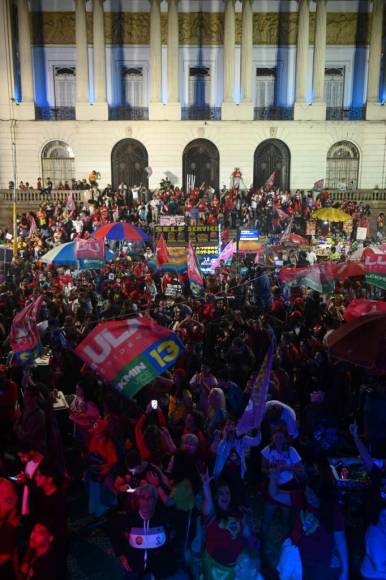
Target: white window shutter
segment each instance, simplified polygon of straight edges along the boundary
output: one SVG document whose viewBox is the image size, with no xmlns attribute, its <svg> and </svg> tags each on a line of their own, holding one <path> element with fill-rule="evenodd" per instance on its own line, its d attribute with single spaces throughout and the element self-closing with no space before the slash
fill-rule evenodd
<svg viewBox="0 0 386 580">
<path fill-rule="evenodd" d="M 76 70 L 74 66 L 54 66 L 54 81 L 55 103 L 55 107 L 75 107 L 76 101 Z"/>
</svg>

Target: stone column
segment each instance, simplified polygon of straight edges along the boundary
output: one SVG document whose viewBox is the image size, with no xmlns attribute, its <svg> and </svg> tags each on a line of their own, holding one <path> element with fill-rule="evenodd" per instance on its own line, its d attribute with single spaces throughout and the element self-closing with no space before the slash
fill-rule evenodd
<svg viewBox="0 0 386 580">
<path fill-rule="evenodd" d="M 235 118 L 235 112 L 236 106 L 234 101 L 235 61 L 235 0 L 225 0 L 224 29 L 224 41 L 223 58 L 224 64 L 223 68 L 224 74 L 224 94 L 222 110 L 222 120 L 231 120 Z"/>
<path fill-rule="evenodd" d="M 168 103 L 166 106 L 166 111 L 168 119 L 173 120 L 181 120 L 181 109 L 179 95 L 180 80 L 179 69 L 179 31 L 178 8 L 178 0 L 168 0 L 168 23 L 167 68 L 168 90 Z"/>
<path fill-rule="evenodd" d="M 294 119 L 304 119 L 304 114 L 308 119 L 308 111 L 309 107 L 306 99 L 307 85 L 308 50 L 309 46 L 309 0 L 299 0 L 297 40 L 296 59 L 296 73 L 295 96 Z"/>
<path fill-rule="evenodd" d="M 252 0 L 243 0 L 242 13 L 242 28 L 241 51 L 241 92 L 240 115 L 243 119 L 252 120 L 254 115 L 254 106 L 252 100 L 252 84 L 254 77 L 252 66 L 253 42 L 253 17 Z"/>
<path fill-rule="evenodd" d="M 27 0 L 17 0 L 18 41 L 19 49 L 20 74 L 21 86 L 21 100 L 16 115 L 18 119 L 35 119 L 34 92 L 32 52 L 31 31 L 31 25 L 29 9 Z"/>
<path fill-rule="evenodd" d="M 108 109 L 106 95 L 106 65 L 105 42 L 104 16 L 103 7 L 103 0 L 93 0 L 93 56 L 95 92 L 95 102 L 93 105 L 93 113 L 101 119 L 108 119 Z"/>
<path fill-rule="evenodd" d="M 150 45 L 149 49 L 150 53 L 150 94 L 149 115 L 149 119 L 156 119 L 163 118 L 163 108 L 161 98 L 162 77 L 161 28 L 161 23 L 160 0 L 150 0 Z"/>
<path fill-rule="evenodd" d="M 10 15 L 10 0 L 3 0 L 0 4 L 0 21 L 1 25 L 0 44 L 0 119 L 11 119 L 15 117 L 16 110 L 15 99 L 15 92 L 13 62 L 13 38 Z M 9 144 L 9 151 L 11 150 Z"/>
<path fill-rule="evenodd" d="M 76 44 L 76 119 L 85 120 L 89 119 L 90 110 L 89 101 L 89 88 L 88 65 L 88 48 L 85 0 L 75 0 L 75 22 Z"/>
<path fill-rule="evenodd" d="M 325 68 L 326 41 L 327 21 L 327 0 L 317 0 L 315 39 L 313 65 L 313 102 L 312 106 L 315 112 L 318 111 L 321 120 L 325 119 L 326 111 L 326 104 L 324 100 Z"/>
<path fill-rule="evenodd" d="M 383 22 L 384 0 L 373 0 L 371 23 L 368 69 L 367 98 L 367 111 L 366 118 L 371 119 L 380 105 L 379 99 L 380 81 L 380 74 L 382 50 L 382 38 Z M 382 120 L 384 118 L 383 111 L 380 111 Z"/>
</svg>

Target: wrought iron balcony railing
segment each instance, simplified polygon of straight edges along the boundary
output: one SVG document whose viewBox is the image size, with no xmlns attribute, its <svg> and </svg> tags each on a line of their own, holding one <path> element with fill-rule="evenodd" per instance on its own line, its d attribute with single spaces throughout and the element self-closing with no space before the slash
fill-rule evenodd
<svg viewBox="0 0 386 580">
<path fill-rule="evenodd" d="M 148 107 L 136 107 L 124 106 L 122 107 L 110 107 L 109 114 L 109 120 L 148 120 L 149 116 Z"/>
<path fill-rule="evenodd" d="M 181 116 L 182 120 L 209 120 L 214 121 L 221 120 L 221 107 L 212 107 L 206 106 L 202 107 L 190 106 L 188 107 L 182 107 Z"/>
<path fill-rule="evenodd" d="M 348 108 L 336 107 L 327 107 L 326 114 L 326 120 L 348 121 L 359 120 L 365 120 L 365 107 L 352 107 Z"/>
<path fill-rule="evenodd" d="M 76 117 L 75 112 L 75 107 L 36 107 L 36 120 L 75 120 Z"/>
<path fill-rule="evenodd" d="M 254 120 L 293 120 L 294 113 L 293 112 L 293 107 L 255 107 L 254 112 Z"/>
</svg>

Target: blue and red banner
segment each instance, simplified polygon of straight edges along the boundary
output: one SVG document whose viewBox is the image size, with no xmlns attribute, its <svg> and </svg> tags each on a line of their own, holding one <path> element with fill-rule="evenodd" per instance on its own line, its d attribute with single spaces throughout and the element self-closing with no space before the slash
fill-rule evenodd
<svg viewBox="0 0 386 580">
<path fill-rule="evenodd" d="M 26 365 L 31 363 L 40 355 L 41 349 L 40 337 L 37 325 L 37 321 L 43 300 L 43 296 L 39 296 L 36 300 L 24 308 L 17 314 L 13 320 L 10 332 L 10 342 L 12 350 L 14 354 L 15 360 L 18 365 Z"/>
<path fill-rule="evenodd" d="M 196 256 L 191 242 L 189 242 L 187 250 L 187 267 L 188 275 L 190 286 L 191 291 L 195 296 L 199 296 L 203 293 L 204 289 L 204 285 L 203 278 L 198 265 Z"/>
<path fill-rule="evenodd" d="M 75 351 L 78 356 L 107 382 L 111 384 L 125 396 L 132 397 L 145 386 L 175 363 L 184 349 L 182 342 L 170 329 L 160 326 L 152 318 L 142 317 L 130 318 L 132 319 L 110 321 L 104 322 L 96 326 L 78 346 Z"/>
</svg>

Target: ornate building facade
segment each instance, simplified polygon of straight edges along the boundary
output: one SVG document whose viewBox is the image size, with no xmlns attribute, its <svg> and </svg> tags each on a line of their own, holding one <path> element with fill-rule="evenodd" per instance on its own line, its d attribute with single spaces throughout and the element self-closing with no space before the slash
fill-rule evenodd
<svg viewBox="0 0 386 580">
<path fill-rule="evenodd" d="M 234 167 L 240 167 L 245 185 L 261 185 L 275 170 L 277 183 L 284 188 L 309 188 L 323 177 L 330 188 L 347 189 L 386 187 L 386 123 L 384 57 L 384 0 L 10 0 L 0 3 L 0 187 L 6 187 L 13 174 L 12 150 L 16 152 L 17 178 L 34 184 L 38 176 L 58 182 L 66 179 L 86 177 L 92 168 L 101 172 L 101 185 L 146 182 L 154 188 L 164 176 L 185 187 L 189 178 L 200 184 L 204 181 L 216 188 L 228 183 Z"/>
</svg>

